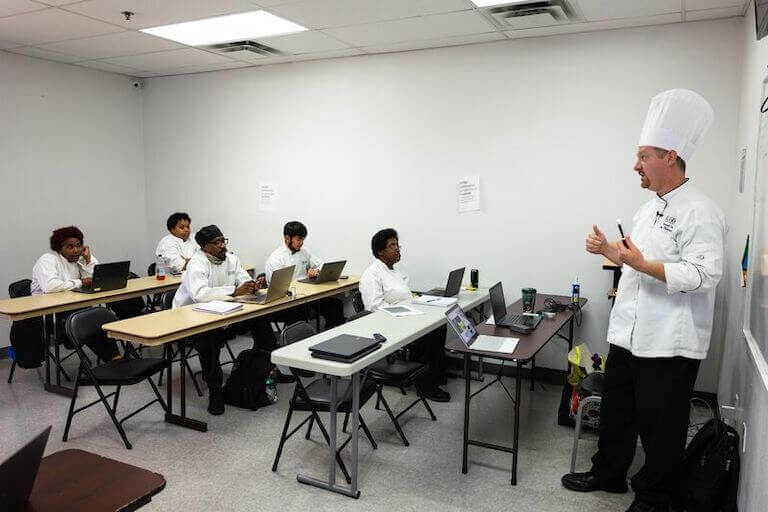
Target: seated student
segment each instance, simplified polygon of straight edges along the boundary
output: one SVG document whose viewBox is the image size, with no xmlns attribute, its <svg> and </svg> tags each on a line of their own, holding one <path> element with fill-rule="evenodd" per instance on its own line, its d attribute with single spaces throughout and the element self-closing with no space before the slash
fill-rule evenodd
<svg viewBox="0 0 768 512">
<path fill-rule="evenodd" d="M 189 304 L 217 300 L 226 300 L 234 296 L 254 294 L 257 289 L 265 286 L 263 277 L 254 282 L 244 269 L 237 256 L 227 251 L 227 240 L 217 226 L 212 225 L 201 228 L 194 237 L 201 250 L 196 252 L 189 261 L 180 286 L 174 296 L 173 309 Z M 208 411 L 214 415 L 222 415 L 225 409 L 222 390 L 223 380 L 223 373 L 219 364 L 219 356 L 226 334 L 224 327 L 192 336 L 192 341 L 200 357 L 203 379 L 207 382 L 209 390 L 209 402 Z M 259 318 L 247 322 L 253 336 L 255 348 L 272 351 L 276 346 L 276 341 L 269 322 Z"/>
<path fill-rule="evenodd" d="M 92 277 L 94 268 L 98 261 L 92 254 L 89 247 L 83 245 L 84 235 L 75 225 L 54 230 L 50 238 L 50 247 L 51 251 L 42 255 L 35 264 L 32 271 L 31 295 L 40 295 L 65 291 L 80 287 L 89 288 L 92 284 Z M 117 360 L 121 358 L 115 341 L 92 343 L 86 345 L 103 361 Z M 57 336 L 60 341 L 66 342 L 65 321 L 71 312 L 65 312 L 56 314 L 57 324 Z"/>
<path fill-rule="evenodd" d="M 399 240 L 397 232 L 392 228 L 381 230 L 374 235 L 371 242 L 372 253 L 376 259 L 364 272 L 360 280 L 359 287 L 366 310 L 374 311 L 383 306 L 410 303 L 413 296 L 409 286 L 409 277 L 393 266 L 401 259 Z M 446 359 L 444 346 L 446 337 L 446 326 L 444 325 L 412 342 L 409 346 L 414 358 L 421 362 L 430 364 L 430 371 L 421 385 L 421 392 L 426 398 L 440 402 L 450 402 L 450 394 L 439 387 L 447 383 L 446 372 Z"/>
<path fill-rule="evenodd" d="M 295 265 L 294 280 L 306 277 L 313 278 L 317 276 L 322 263 L 320 259 L 313 257 L 303 245 L 308 232 L 304 224 L 296 220 L 285 224 L 283 231 L 284 238 L 283 242 L 269 257 L 265 265 L 265 271 L 267 282 L 271 282 L 271 277 L 274 271 L 288 266 Z M 326 321 L 326 328 L 331 328 L 343 324 L 345 320 L 343 312 L 343 303 L 339 298 L 329 297 L 316 302 Z M 303 306 L 285 311 L 277 314 L 280 321 L 285 321 L 289 323 L 300 320 L 306 320 Z"/>
<path fill-rule="evenodd" d="M 169 234 L 163 237 L 159 242 L 155 251 L 155 255 L 160 255 L 164 257 L 168 260 L 171 271 L 178 273 L 185 270 L 190 259 L 197 249 L 197 245 L 194 241 L 193 237 L 190 237 L 191 231 L 190 226 L 191 220 L 188 213 L 178 212 L 170 215 L 166 224 Z"/>
</svg>

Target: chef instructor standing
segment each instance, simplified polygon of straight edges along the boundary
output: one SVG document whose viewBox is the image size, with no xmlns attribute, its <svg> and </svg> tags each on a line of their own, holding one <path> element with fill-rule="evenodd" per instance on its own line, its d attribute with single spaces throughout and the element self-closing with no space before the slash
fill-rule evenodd
<svg viewBox="0 0 768 512">
<path fill-rule="evenodd" d="M 713 110 L 704 98 L 691 90 L 675 89 L 660 93 L 652 99 L 640 139 L 634 170 L 639 174 L 642 187 L 655 192 L 655 197 L 642 206 L 633 218 L 631 236 L 611 244 L 596 225 L 586 239 L 587 252 L 603 255 L 622 266 L 622 275 L 610 319 L 607 337 L 610 347 L 606 364 L 605 391 L 601 405 L 600 437 L 590 472 L 566 474 L 562 479 L 564 487 L 577 491 L 627 492 L 626 476 L 634 457 L 638 434 L 645 452 L 645 465 L 630 479 L 636 497 L 627 512 L 666 512 L 673 503 L 687 435 L 689 404 L 701 360 L 705 359 L 710 342 L 716 287 L 722 274 L 726 221 L 721 209 L 686 178 L 686 165 L 714 118 Z"/>
</svg>

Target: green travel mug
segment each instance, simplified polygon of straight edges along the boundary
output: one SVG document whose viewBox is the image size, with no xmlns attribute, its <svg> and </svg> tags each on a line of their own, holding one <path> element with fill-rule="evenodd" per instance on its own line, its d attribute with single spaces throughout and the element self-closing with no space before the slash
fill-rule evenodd
<svg viewBox="0 0 768 512">
<path fill-rule="evenodd" d="M 522 313 L 533 313 L 535 310 L 536 296 L 537 292 L 535 288 L 522 288 Z"/>
</svg>

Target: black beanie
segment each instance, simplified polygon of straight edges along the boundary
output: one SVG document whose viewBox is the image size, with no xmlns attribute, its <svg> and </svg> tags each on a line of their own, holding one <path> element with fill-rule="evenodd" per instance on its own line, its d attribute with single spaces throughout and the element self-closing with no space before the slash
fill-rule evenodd
<svg viewBox="0 0 768 512">
<path fill-rule="evenodd" d="M 210 225 L 202 228 L 197 231 L 195 235 L 195 241 L 202 247 L 213 240 L 219 237 L 223 236 L 221 230 L 215 225 Z"/>
</svg>

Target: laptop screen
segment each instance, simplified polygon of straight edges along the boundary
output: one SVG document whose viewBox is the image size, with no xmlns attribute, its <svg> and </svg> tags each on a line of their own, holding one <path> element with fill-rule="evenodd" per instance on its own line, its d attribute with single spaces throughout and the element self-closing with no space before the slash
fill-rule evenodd
<svg viewBox="0 0 768 512">
<path fill-rule="evenodd" d="M 505 300 L 501 281 L 489 288 L 490 300 L 495 321 L 500 321 L 507 315 Z"/>
<path fill-rule="evenodd" d="M 445 297 L 452 297 L 459 294 L 463 277 L 465 271 L 465 267 L 454 270 L 450 272 L 445 292 Z"/>
<path fill-rule="evenodd" d="M 466 315 L 460 306 L 455 305 L 446 312 L 448 322 L 465 345 L 469 346 L 472 340 L 477 334 L 473 323 Z"/>
</svg>

